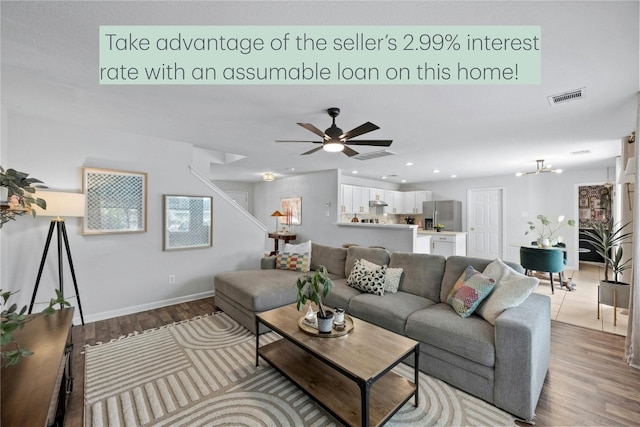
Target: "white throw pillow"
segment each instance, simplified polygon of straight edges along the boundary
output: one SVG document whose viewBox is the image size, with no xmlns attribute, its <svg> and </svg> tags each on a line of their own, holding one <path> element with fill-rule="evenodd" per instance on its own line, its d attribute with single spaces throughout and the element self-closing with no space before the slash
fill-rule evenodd
<svg viewBox="0 0 640 427">
<path fill-rule="evenodd" d="M 285 243 L 283 253 L 294 254 L 308 254 L 310 259 L 312 255 L 311 251 L 312 245 L 311 240 L 298 244 Z"/>
<path fill-rule="evenodd" d="M 539 283 L 538 278 L 526 276 L 517 272 L 500 260 L 496 259 L 488 265 L 482 274 L 495 280 L 496 284 L 492 292 L 476 309 L 476 313 L 493 325 L 500 314 L 507 309 L 521 305 Z"/>
<path fill-rule="evenodd" d="M 403 268 L 387 268 L 387 271 L 385 279 L 385 292 L 396 293 L 398 290 L 403 271 Z"/>
<path fill-rule="evenodd" d="M 384 291 L 387 292 L 394 293 L 398 291 L 398 289 L 403 271 L 403 268 L 391 268 L 387 267 L 386 272 L 384 286 Z M 377 271 L 383 267 L 365 259 L 360 259 L 361 263 L 366 268 L 371 271 Z"/>
</svg>

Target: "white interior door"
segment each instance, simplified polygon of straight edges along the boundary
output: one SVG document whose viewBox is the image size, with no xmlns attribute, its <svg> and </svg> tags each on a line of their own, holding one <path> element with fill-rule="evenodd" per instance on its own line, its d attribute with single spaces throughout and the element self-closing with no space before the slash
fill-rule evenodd
<svg viewBox="0 0 640 427">
<path fill-rule="evenodd" d="M 505 249 L 504 234 L 504 188 L 490 188 L 488 189 L 469 189 L 467 193 L 468 205 L 468 256 L 489 259 L 502 258 Z"/>
</svg>

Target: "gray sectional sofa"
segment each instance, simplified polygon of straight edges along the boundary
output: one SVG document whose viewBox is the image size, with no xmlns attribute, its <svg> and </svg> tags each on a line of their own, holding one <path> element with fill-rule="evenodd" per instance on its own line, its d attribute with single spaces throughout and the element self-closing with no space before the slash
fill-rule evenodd
<svg viewBox="0 0 640 427">
<path fill-rule="evenodd" d="M 469 265 L 481 272 L 492 260 L 455 256 L 447 258 L 434 255 L 395 252 L 391 253 L 384 249 L 353 246 L 346 249 L 312 243 L 311 270 L 323 264 L 327 269 L 334 284 L 332 292 L 324 301 L 328 306 L 344 308 L 349 314 L 411 338 L 420 342 L 420 370 L 484 400 L 526 421 L 532 421 L 549 364 L 550 350 L 550 300 L 549 296 L 532 293 L 519 306 L 507 309 L 498 316 L 493 325 L 475 313 L 466 318 L 460 317 L 445 300 L 457 280 Z M 296 302 L 295 281 L 303 272 L 275 269 L 275 256 L 261 259 L 261 269 L 229 272 L 216 275 L 214 279 L 216 305 L 237 321 L 255 333 L 255 314 L 291 303 Z M 386 293 L 382 296 L 361 292 L 345 284 L 355 260 L 362 258 L 383 266 L 404 268 L 398 292 Z M 522 273 L 522 267 L 516 264 L 506 263 L 515 270 Z"/>
</svg>

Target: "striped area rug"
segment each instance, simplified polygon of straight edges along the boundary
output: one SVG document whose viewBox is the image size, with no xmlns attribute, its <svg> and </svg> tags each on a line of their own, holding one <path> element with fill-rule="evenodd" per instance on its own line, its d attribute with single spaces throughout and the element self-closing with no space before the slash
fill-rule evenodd
<svg viewBox="0 0 640 427">
<path fill-rule="evenodd" d="M 319 427 L 340 424 L 289 381 L 262 360 L 259 367 L 255 367 L 255 336 L 221 312 L 212 315 L 129 336 L 116 341 L 86 348 L 85 367 L 85 408 L 84 423 L 85 427 L 146 426 L 308 426 Z M 388 422 L 387 426 L 433 426 L 514 425 L 514 417 L 489 404 L 456 389 L 434 378 L 421 374 L 420 406 L 414 407 L 411 400 Z M 396 370 L 411 379 L 413 375 L 413 369 L 402 364 Z M 274 332 L 261 336 L 260 343 L 265 344 L 279 338 Z"/>
</svg>

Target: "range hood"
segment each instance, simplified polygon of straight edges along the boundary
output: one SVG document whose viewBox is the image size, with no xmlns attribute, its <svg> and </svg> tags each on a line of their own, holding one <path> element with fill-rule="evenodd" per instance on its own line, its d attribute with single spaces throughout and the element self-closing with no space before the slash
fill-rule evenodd
<svg viewBox="0 0 640 427">
<path fill-rule="evenodd" d="M 369 202 L 369 206 L 372 207 L 384 207 L 389 205 L 385 202 L 380 200 L 370 200 Z"/>
</svg>

